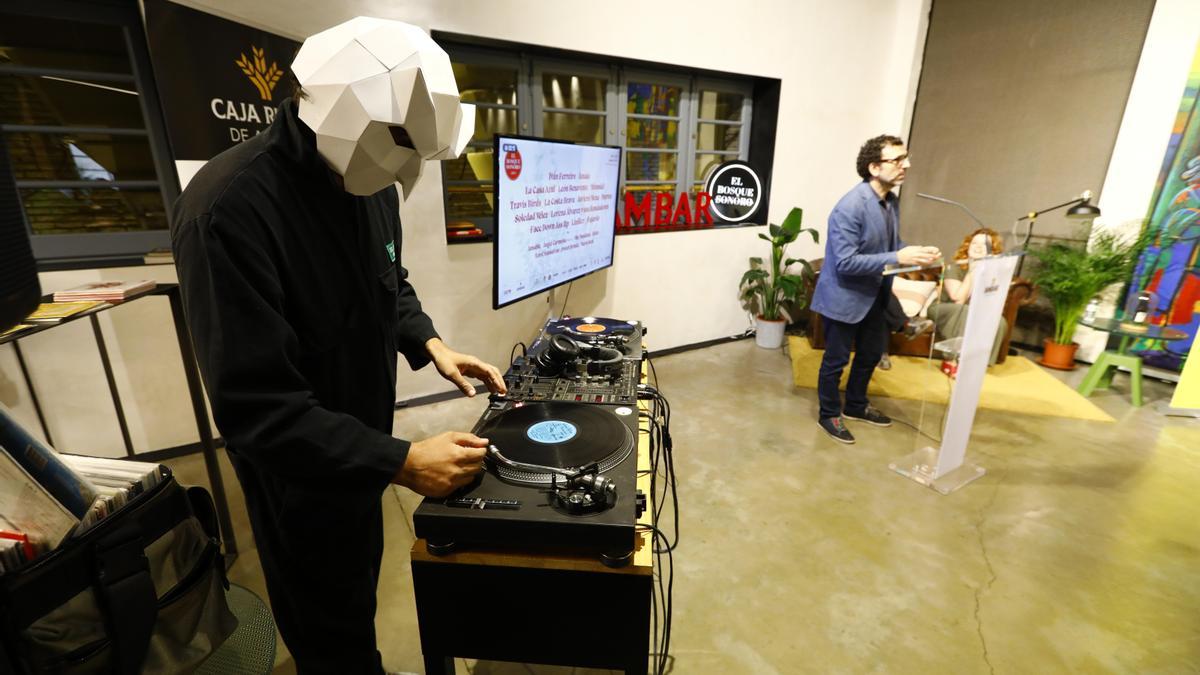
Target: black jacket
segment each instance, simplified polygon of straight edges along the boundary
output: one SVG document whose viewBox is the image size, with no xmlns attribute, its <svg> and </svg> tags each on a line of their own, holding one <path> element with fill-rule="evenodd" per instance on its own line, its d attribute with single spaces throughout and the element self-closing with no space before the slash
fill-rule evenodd
<svg viewBox="0 0 1200 675">
<path fill-rule="evenodd" d="M 436 334 L 400 264 L 401 233 L 396 190 L 389 187 L 367 198 L 346 194 L 317 152 L 314 133 L 297 118 L 295 103 L 288 101 L 267 131 L 218 155 L 199 171 L 175 205 L 171 236 L 186 314 L 215 419 L 229 449 L 264 471 L 287 481 L 335 490 L 383 489 L 405 461 L 410 442 L 391 437 L 398 350 L 415 370 L 429 362 L 423 344 Z"/>
</svg>

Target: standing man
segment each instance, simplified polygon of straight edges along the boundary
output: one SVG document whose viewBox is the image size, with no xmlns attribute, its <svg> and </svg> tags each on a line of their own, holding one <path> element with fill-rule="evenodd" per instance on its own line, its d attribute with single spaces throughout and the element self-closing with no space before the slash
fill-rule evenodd
<svg viewBox="0 0 1200 675">
<path fill-rule="evenodd" d="M 265 132 L 215 157 L 196 175 L 174 207 L 172 241 L 187 317 L 215 419 L 243 491 L 276 622 L 300 673 L 383 673 L 373 624 L 383 544 L 382 495 L 391 483 L 427 496 L 442 496 L 471 481 L 482 467 L 487 439 L 451 431 L 412 443 L 392 437 L 398 351 L 415 370 L 429 363 L 470 397 L 476 390 L 465 378 L 478 377 L 492 392 L 505 392 L 503 379 L 496 368 L 444 345 L 400 265 L 402 241 L 396 181 L 409 196 L 426 159 L 449 159 L 460 153 L 473 131 L 473 106 L 461 106 L 448 57 L 419 27 L 360 17 L 308 38 L 291 66 L 302 87 Z"/>
<path fill-rule="evenodd" d="M 829 436 L 843 443 L 855 443 L 843 417 L 880 426 L 891 426 L 891 419 L 868 403 L 867 390 L 870 379 L 885 350 L 888 331 L 885 314 L 893 281 L 882 274 L 887 264 L 922 265 L 935 261 L 941 254 L 936 247 L 903 246 L 899 236 L 898 197 L 891 191 L 902 183 L 911 163 L 901 138 L 882 134 L 865 142 L 858 153 L 857 172 L 863 180 L 839 201 L 829 216 L 825 257 L 811 307 L 825 318 L 826 344 L 818 379 L 819 425 Z M 839 394 L 839 383 L 853 347 L 856 353 L 847 383 L 845 407 Z"/>
</svg>

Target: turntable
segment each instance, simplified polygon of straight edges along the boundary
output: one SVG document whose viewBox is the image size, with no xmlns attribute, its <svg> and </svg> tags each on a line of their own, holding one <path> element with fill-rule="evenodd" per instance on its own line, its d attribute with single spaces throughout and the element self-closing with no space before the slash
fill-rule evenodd
<svg viewBox="0 0 1200 675">
<path fill-rule="evenodd" d="M 445 499 L 426 498 L 414 514 L 415 535 L 426 540 L 430 553 L 447 553 L 459 545 L 513 546 L 520 548 L 570 548 L 596 551 L 607 564 L 620 566 L 631 556 L 635 538 L 635 524 L 643 503 L 636 491 L 637 407 L 555 402 L 532 403 L 497 401 L 486 411 L 472 431 L 490 441 L 485 470 L 476 482 Z"/>
<path fill-rule="evenodd" d="M 564 334 L 578 341 L 593 344 L 628 345 L 639 350 L 635 357 L 640 359 L 640 348 L 644 332 L 640 322 L 598 317 L 568 318 L 548 321 L 545 328 L 545 335 Z"/>
</svg>

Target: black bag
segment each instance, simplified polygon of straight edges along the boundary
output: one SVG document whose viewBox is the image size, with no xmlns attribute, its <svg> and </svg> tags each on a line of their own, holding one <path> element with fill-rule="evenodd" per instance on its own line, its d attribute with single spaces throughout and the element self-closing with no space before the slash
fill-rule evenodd
<svg viewBox="0 0 1200 675">
<path fill-rule="evenodd" d="M 182 488 L 164 467 L 163 479 L 79 536 L 64 540 L 58 548 L 17 571 L 0 577 L 0 672 L 33 673 L 186 673 L 194 669 L 232 633 L 237 624 L 224 598 L 228 588 L 213 503 L 207 491 L 199 487 Z"/>
</svg>

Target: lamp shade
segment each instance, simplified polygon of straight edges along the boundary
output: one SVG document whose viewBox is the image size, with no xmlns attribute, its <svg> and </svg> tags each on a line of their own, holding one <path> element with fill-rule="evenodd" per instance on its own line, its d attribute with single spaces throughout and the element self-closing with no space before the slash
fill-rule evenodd
<svg viewBox="0 0 1200 675">
<path fill-rule="evenodd" d="M 1098 216 L 1102 213 L 1099 208 L 1090 204 L 1088 199 L 1084 198 L 1080 203 L 1069 208 L 1066 214 L 1067 218 L 1080 219 L 1090 219 Z"/>
</svg>

